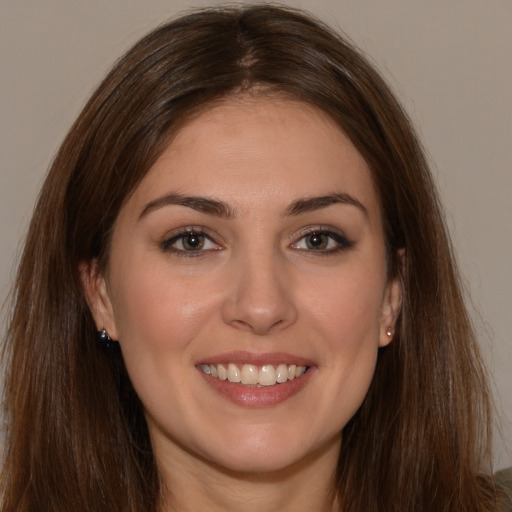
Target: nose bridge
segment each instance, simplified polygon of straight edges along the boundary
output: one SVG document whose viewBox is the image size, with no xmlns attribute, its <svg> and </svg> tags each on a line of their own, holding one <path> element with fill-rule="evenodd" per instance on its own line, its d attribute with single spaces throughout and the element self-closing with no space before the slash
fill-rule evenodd
<svg viewBox="0 0 512 512">
<path fill-rule="evenodd" d="M 224 320 L 235 327 L 251 331 L 261 335 L 273 330 L 286 327 L 295 321 L 297 312 L 289 288 L 286 283 L 287 279 L 286 263 L 275 248 L 267 246 L 268 247 L 260 247 L 256 250 L 240 252 L 233 264 L 231 279 L 230 295 L 227 299 L 224 310 Z"/>
</svg>

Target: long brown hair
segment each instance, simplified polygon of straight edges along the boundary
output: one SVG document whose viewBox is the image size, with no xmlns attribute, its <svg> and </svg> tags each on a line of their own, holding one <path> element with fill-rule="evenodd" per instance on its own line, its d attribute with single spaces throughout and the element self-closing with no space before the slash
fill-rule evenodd
<svg viewBox="0 0 512 512">
<path fill-rule="evenodd" d="M 403 281 L 403 303 L 394 343 L 380 351 L 375 376 L 363 405 L 345 428 L 336 478 L 340 500 L 346 511 L 490 511 L 495 499 L 490 480 L 477 474 L 490 471 L 490 397 L 472 329 L 463 301 L 457 271 L 434 184 L 411 123 L 383 80 L 352 45 L 306 14 L 289 9 L 260 5 L 243 8 L 220 8 L 194 12 L 162 26 L 141 40 L 119 61 L 93 95 L 68 134 L 49 171 L 32 218 L 13 294 L 13 309 L 4 347 L 8 367 L 5 390 L 5 406 L 8 429 L 0 508 L 5 512 L 152 511 L 158 506 L 159 481 L 141 405 L 128 379 L 121 356 L 101 353 L 94 338 L 95 327 L 85 301 L 78 271 L 80 262 L 96 259 L 104 271 L 108 263 L 110 235 L 120 208 L 185 120 L 217 99 L 242 92 L 283 94 L 314 105 L 331 115 L 369 163 L 382 204 L 390 275 Z M 399 249 L 406 254 L 400 261 Z"/>
</svg>

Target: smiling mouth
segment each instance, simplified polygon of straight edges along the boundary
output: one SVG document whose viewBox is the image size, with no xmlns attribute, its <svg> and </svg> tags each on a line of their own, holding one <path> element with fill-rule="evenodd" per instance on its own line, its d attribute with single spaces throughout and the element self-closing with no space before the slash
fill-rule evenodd
<svg viewBox="0 0 512 512">
<path fill-rule="evenodd" d="M 305 374 L 309 368 L 308 366 L 301 366 L 284 364 L 272 365 L 271 364 L 261 365 L 244 364 L 240 366 L 233 363 L 225 364 L 201 364 L 197 366 L 203 373 L 221 381 L 226 381 L 252 387 L 267 387 L 284 383 L 299 378 Z"/>
</svg>

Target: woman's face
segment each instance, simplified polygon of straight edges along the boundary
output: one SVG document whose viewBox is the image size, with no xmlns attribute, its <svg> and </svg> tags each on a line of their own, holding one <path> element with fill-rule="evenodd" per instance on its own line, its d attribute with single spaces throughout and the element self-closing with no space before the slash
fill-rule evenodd
<svg viewBox="0 0 512 512">
<path fill-rule="evenodd" d="M 149 430 L 157 457 L 178 460 L 201 460 L 237 471 L 264 472 L 285 468 L 323 451 L 338 454 L 342 430 L 363 401 L 373 375 L 378 348 L 391 341 L 386 331 L 394 325 L 400 302 L 400 284 L 387 281 L 382 221 L 378 200 L 368 166 L 353 145 L 327 115 L 304 103 L 274 99 L 228 99 L 190 121 L 177 135 L 123 207 L 114 228 L 107 276 L 89 276 L 88 295 L 98 328 L 104 327 L 120 342 L 128 373 L 145 409 Z"/>
</svg>

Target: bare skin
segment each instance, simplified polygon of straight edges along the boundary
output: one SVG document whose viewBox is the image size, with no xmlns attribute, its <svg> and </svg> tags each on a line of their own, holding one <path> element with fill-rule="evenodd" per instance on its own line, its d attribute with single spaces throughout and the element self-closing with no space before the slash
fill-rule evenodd
<svg viewBox="0 0 512 512">
<path fill-rule="evenodd" d="M 259 512 L 263 510 L 309 512 L 313 510 L 320 512 L 340 511 L 340 507 L 334 491 L 333 469 L 336 465 L 337 453 L 333 446 L 326 446 L 320 451 L 294 465 L 272 473 L 243 473 L 226 470 L 219 471 L 219 467 L 204 460 L 197 460 L 192 471 L 189 471 L 190 465 L 184 460 L 172 458 L 167 463 L 163 463 L 161 467 L 182 467 L 184 471 L 164 473 L 164 480 L 168 489 L 173 491 L 165 495 L 161 510 L 165 511 L 193 512 L 197 510 L 206 510 L 214 512 L 229 511 Z M 338 450 L 340 438 L 332 441 Z"/>
<path fill-rule="evenodd" d="M 378 348 L 389 344 L 400 306 L 401 284 L 387 279 L 384 237 L 379 202 L 367 163 L 335 123 L 320 111 L 303 103 L 268 98 L 236 98 L 214 106 L 184 126 L 123 207 L 114 227 L 108 275 L 97 275 L 93 262 L 82 269 L 89 301 L 97 325 L 120 342 L 128 373 L 144 406 L 156 460 L 161 473 L 164 492 L 162 511 L 328 511 L 341 509 L 333 497 L 333 482 L 341 441 L 341 430 L 361 405 L 373 376 Z M 231 365 L 230 370 L 256 371 L 261 379 L 266 366 L 287 368 L 294 375 L 283 382 L 248 385 L 211 375 Z M 295 377 L 293 366 L 306 369 Z"/>
</svg>

